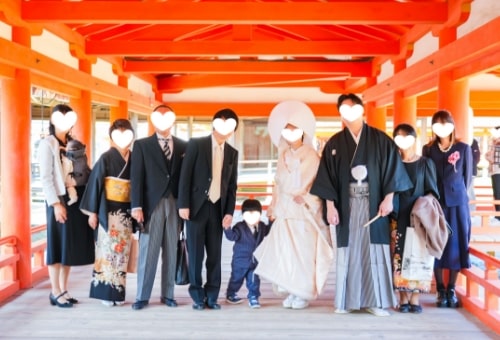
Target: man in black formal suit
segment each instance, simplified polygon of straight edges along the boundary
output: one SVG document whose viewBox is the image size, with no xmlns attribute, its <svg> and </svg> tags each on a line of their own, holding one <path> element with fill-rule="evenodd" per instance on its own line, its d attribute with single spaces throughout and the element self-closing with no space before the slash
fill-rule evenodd
<svg viewBox="0 0 500 340">
<path fill-rule="evenodd" d="M 176 307 L 177 303 L 174 297 L 176 257 L 177 242 L 179 235 L 179 221 L 176 203 L 180 171 L 187 143 L 171 134 L 171 128 L 175 121 L 175 115 L 172 109 L 165 105 L 161 105 L 154 109 L 150 119 L 155 127 L 155 133 L 148 137 L 135 141 L 131 161 L 131 184 L 132 216 L 144 229 L 140 231 L 137 276 L 137 286 L 136 301 L 131 307 L 136 310 L 144 308 L 149 302 L 156 273 L 157 264 L 161 249 L 162 258 L 161 269 L 161 302 L 170 307 Z"/>
<path fill-rule="evenodd" d="M 213 131 L 210 135 L 199 138 L 192 138 L 188 143 L 183 163 L 179 184 L 179 193 L 178 204 L 180 217 L 186 220 L 186 235 L 189 257 L 189 277 L 190 281 L 189 292 L 193 302 L 193 309 L 201 310 L 206 307 L 210 309 L 221 309 L 217 301 L 221 284 L 221 252 L 223 227 L 231 226 L 236 200 L 238 156 L 238 151 L 225 142 L 232 136 L 238 125 L 238 118 L 235 112 L 230 109 L 224 109 L 217 112 L 213 118 Z M 202 267 L 205 254 L 206 250 L 206 284 L 202 283 Z"/>
</svg>

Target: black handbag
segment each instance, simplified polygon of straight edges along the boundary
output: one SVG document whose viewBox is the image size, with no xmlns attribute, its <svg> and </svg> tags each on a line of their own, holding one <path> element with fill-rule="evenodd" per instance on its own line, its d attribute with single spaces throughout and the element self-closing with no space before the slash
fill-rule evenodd
<svg viewBox="0 0 500 340">
<path fill-rule="evenodd" d="M 185 235 L 184 231 L 181 231 L 180 235 L 180 239 L 178 240 L 177 253 L 176 269 L 175 282 L 176 285 L 185 285 L 189 284 L 188 265 L 188 255 L 186 242 Z"/>
</svg>

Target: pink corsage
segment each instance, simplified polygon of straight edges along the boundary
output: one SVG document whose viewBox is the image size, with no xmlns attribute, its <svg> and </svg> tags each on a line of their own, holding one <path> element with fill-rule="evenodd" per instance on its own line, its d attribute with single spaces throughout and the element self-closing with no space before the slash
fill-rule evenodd
<svg viewBox="0 0 500 340">
<path fill-rule="evenodd" d="M 455 173 L 456 171 L 457 173 L 456 166 L 456 162 L 460 159 L 460 155 L 458 151 L 454 151 L 448 158 L 448 162 L 454 166 Z"/>
</svg>

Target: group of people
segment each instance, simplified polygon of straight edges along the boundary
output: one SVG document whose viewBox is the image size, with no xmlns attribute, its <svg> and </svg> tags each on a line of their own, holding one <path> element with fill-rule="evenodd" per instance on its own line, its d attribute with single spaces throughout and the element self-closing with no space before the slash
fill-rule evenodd
<svg viewBox="0 0 500 340">
<path fill-rule="evenodd" d="M 150 116 L 156 132 L 148 137 L 134 141 L 134 132 L 129 120 L 120 119 L 112 123 L 110 129 L 111 147 L 94 165 L 86 186 L 75 187 L 81 202 L 70 205 L 61 166 L 75 121 L 61 123 L 66 116 L 77 116 L 68 105 L 54 106 L 49 135 L 40 145 L 41 172 L 47 203 L 47 260 L 51 284 L 50 303 L 62 307 L 70 307 L 78 301 L 68 293 L 69 268 L 75 265 L 94 264 L 90 295 L 109 306 L 124 304 L 131 235 L 138 230 L 139 256 L 137 270 L 137 291 L 133 309 L 140 310 L 149 304 L 161 250 L 161 302 L 170 307 L 178 306 L 174 296 L 177 241 L 181 229 L 185 227 L 189 264 L 189 292 L 194 310 L 221 309 L 218 299 L 221 287 L 221 250 L 223 234 L 234 243 L 231 275 L 226 292 L 226 301 L 234 305 L 243 302 L 237 294 L 245 280 L 250 308 L 260 308 L 260 277 L 272 282 L 274 292 L 284 297 L 283 308 L 304 309 L 323 291 L 334 258 L 330 225 L 335 228 L 336 258 L 335 312 L 341 314 L 361 309 L 378 316 L 389 315 L 388 308 L 399 306 L 399 311 L 420 313 L 419 293 L 429 291 L 433 272 L 438 290 L 437 307 L 457 307 L 459 303 L 455 293 L 455 283 L 460 269 L 470 267 L 468 248 L 471 226 L 467 192 L 472 176 L 472 156 L 470 146 L 456 139 L 452 115 L 446 111 L 437 111 L 432 118 L 433 139 L 422 149 L 422 156 L 416 155 L 416 129 L 408 124 L 396 125 L 392 139 L 386 133 L 365 124 L 363 101 L 353 93 L 339 96 L 337 106 L 345 128 L 330 138 L 319 155 L 313 145 L 316 123 L 314 114 L 306 104 L 298 101 L 284 101 L 275 106 L 268 119 L 268 129 L 272 142 L 278 149 L 278 159 L 272 197 L 267 213 L 268 224 L 261 219 L 262 207 L 259 201 L 251 199 L 244 201 L 242 207 L 243 221 L 232 223 L 236 202 L 238 151 L 227 142 L 238 126 L 238 116 L 230 109 L 219 110 L 213 117 L 211 134 L 184 142 L 171 134 L 176 114 L 167 105 L 159 105 Z M 428 248 L 432 263 L 419 269 L 419 275 L 406 275 L 405 245 L 409 244 L 410 235 L 422 235 L 429 241 L 421 247 Z M 417 218 L 416 206 L 431 205 L 436 219 Z M 443 269 L 449 269 L 449 277 L 443 277 Z M 205 283 L 202 274 L 204 261 L 206 272 Z"/>
<path fill-rule="evenodd" d="M 178 306 L 174 296 L 177 243 L 180 231 L 185 225 L 189 256 L 189 291 L 194 302 L 193 308 L 199 310 L 206 308 L 219 309 L 217 301 L 221 282 L 221 247 L 223 227 L 231 226 L 236 200 L 238 152 L 225 141 L 232 136 L 238 125 L 238 116 L 230 109 L 219 110 L 213 117 L 213 133 L 206 137 L 192 138 L 188 143 L 172 135 L 171 130 L 176 118 L 173 110 L 165 105 L 158 106 L 150 116 L 156 132 L 148 137 L 134 141 L 134 131 L 130 121 L 119 118 L 111 124 L 109 131 L 111 146 L 95 163 L 86 184 L 77 185 L 67 177 L 75 174 L 62 170 L 69 157 L 69 146 L 73 140 L 71 130 L 78 117 L 69 105 L 61 104 L 53 107 L 49 128 L 50 134 L 40 142 L 39 153 L 42 184 L 46 198 L 47 214 L 47 262 L 51 284 L 50 303 L 65 309 L 79 302 L 68 291 L 69 272 L 72 266 L 94 264 L 89 297 L 99 299 L 106 306 L 122 305 L 125 300 L 126 277 L 133 235 L 138 233 L 137 293 L 132 308 L 137 311 L 147 306 L 151 297 L 158 261 L 161 253 L 161 302 L 170 307 Z M 206 253 L 207 283 L 202 282 L 202 267 Z"/>
</svg>

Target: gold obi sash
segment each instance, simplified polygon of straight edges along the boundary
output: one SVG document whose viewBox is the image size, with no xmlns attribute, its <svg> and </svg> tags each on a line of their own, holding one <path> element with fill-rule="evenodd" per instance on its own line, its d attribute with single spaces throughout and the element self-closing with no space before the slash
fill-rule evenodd
<svg viewBox="0 0 500 340">
<path fill-rule="evenodd" d="M 130 180 L 120 178 L 116 177 L 109 176 L 105 178 L 104 186 L 105 188 L 105 195 L 107 200 L 115 201 L 120 202 L 127 202 L 125 203 L 131 202 L 130 191 Z"/>
</svg>

